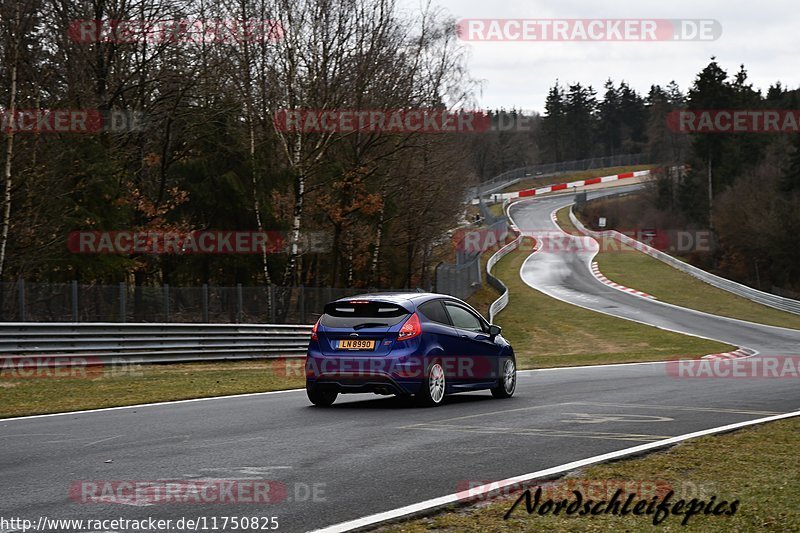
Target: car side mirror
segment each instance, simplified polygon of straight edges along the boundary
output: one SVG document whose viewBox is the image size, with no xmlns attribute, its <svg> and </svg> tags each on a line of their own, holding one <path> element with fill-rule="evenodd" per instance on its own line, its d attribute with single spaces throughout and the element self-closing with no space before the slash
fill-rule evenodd
<svg viewBox="0 0 800 533">
<path fill-rule="evenodd" d="M 493 324 L 491 324 L 488 329 L 488 333 L 491 338 L 493 338 L 501 334 L 502 329 L 501 327 Z"/>
</svg>

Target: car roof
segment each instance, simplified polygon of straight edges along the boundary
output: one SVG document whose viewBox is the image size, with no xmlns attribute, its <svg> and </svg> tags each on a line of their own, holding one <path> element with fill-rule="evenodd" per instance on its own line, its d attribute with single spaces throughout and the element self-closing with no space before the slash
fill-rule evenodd
<svg viewBox="0 0 800 533">
<path fill-rule="evenodd" d="M 426 301 L 438 298 L 445 298 L 459 301 L 459 299 L 449 295 L 429 292 L 383 292 L 379 293 L 368 293 L 355 295 L 341 298 L 335 301 L 342 302 L 352 300 L 371 300 L 400 303 L 410 301 L 418 305 Z"/>
</svg>

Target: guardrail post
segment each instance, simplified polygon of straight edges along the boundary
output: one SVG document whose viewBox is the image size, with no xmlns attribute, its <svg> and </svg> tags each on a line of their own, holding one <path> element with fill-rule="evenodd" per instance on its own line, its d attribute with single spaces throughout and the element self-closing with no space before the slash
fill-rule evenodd
<svg viewBox="0 0 800 533">
<path fill-rule="evenodd" d="M 210 323 L 209 314 L 209 290 L 207 284 L 202 284 L 202 319 L 204 323 Z"/>
<path fill-rule="evenodd" d="M 25 282 L 21 277 L 18 281 L 18 307 L 19 317 L 20 321 L 26 321 L 26 313 L 25 290 Z"/>
<path fill-rule="evenodd" d="M 78 309 L 78 285 L 77 280 L 72 280 L 71 285 L 71 298 L 72 314 L 73 322 L 79 322 Z"/>
<path fill-rule="evenodd" d="M 119 322 L 124 323 L 126 322 L 126 306 L 127 290 L 125 282 L 119 282 Z"/>
<path fill-rule="evenodd" d="M 242 287 L 241 283 L 237 283 L 237 307 L 236 322 L 239 323 L 242 321 L 243 311 L 243 298 Z"/>
<path fill-rule="evenodd" d="M 305 310 L 304 285 L 300 284 L 298 288 L 298 297 L 300 320 L 300 324 L 305 324 Z"/>
<path fill-rule="evenodd" d="M 165 322 L 169 322 L 170 318 L 169 294 L 169 286 L 166 282 L 163 286 L 164 311 L 165 317 Z"/>
</svg>

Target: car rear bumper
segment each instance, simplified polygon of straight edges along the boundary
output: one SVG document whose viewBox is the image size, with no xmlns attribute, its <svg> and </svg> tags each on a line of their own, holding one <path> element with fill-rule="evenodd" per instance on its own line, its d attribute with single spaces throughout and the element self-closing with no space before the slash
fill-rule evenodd
<svg viewBox="0 0 800 533">
<path fill-rule="evenodd" d="M 407 380 L 401 381 L 390 375 L 382 373 L 377 373 L 369 375 L 353 372 L 333 372 L 329 373 L 322 373 L 317 376 L 307 378 L 307 387 L 318 387 L 339 392 L 344 394 L 351 393 L 370 393 L 385 394 L 412 395 L 417 393 L 421 384 L 421 380 Z"/>
<path fill-rule="evenodd" d="M 375 392 L 381 394 L 416 394 L 425 376 L 425 358 L 410 350 L 389 355 L 341 354 L 324 354 L 314 350 L 309 350 L 306 361 L 305 372 L 308 386 L 322 386 L 345 393 Z"/>
</svg>

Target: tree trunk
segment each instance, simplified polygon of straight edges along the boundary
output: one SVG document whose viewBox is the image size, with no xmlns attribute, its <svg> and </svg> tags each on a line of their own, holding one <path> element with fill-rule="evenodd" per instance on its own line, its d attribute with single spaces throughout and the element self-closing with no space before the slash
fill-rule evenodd
<svg viewBox="0 0 800 533">
<path fill-rule="evenodd" d="M 380 253 L 382 241 L 382 236 L 383 226 L 385 219 L 385 204 L 382 203 L 379 213 L 379 218 L 376 230 L 376 235 L 368 279 L 367 287 L 371 287 L 377 282 L 377 275 L 380 257 Z"/>
<path fill-rule="evenodd" d="M 290 243 L 290 253 L 283 278 L 283 284 L 287 286 L 293 285 L 295 281 L 295 275 L 300 253 L 299 248 L 299 244 L 301 228 L 301 221 L 304 205 L 305 181 L 305 175 L 303 169 L 298 169 L 298 173 L 295 179 L 295 197 L 291 230 Z"/>
<path fill-rule="evenodd" d="M 250 157 L 252 170 L 251 174 L 252 186 L 254 202 L 253 206 L 257 224 L 257 228 L 260 233 L 264 232 L 263 222 L 260 211 L 260 202 L 257 185 L 258 181 L 255 156 L 255 134 L 253 122 L 254 118 L 251 111 L 248 111 L 248 116 L 250 144 Z M 268 267 L 267 258 L 267 249 L 266 246 L 262 249 L 261 256 L 265 285 L 269 286 L 272 282 Z"/>
<path fill-rule="evenodd" d="M 330 286 L 334 287 L 338 287 L 339 275 L 340 256 L 339 251 L 341 246 L 342 225 L 338 223 L 333 223 L 334 229 L 332 241 L 331 260 L 332 259 Z"/>
<path fill-rule="evenodd" d="M 255 120 L 253 86 L 253 82 L 251 70 L 251 50 L 250 43 L 246 38 L 243 42 L 243 69 L 245 74 L 244 91 L 245 105 L 249 139 L 249 155 L 251 167 L 251 179 L 253 194 L 253 205 L 258 231 L 263 233 L 264 229 L 260 209 L 260 201 L 258 193 L 258 174 L 256 162 L 255 133 Z M 262 267 L 266 286 L 269 286 L 272 282 L 267 263 L 267 251 L 266 246 L 261 253 Z M 244 21 L 249 18 L 245 3 L 241 2 L 241 11 L 240 15 Z"/>
<path fill-rule="evenodd" d="M 348 263 L 347 268 L 347 278 L 346 287 L 350 288 L 353 287 L 354 276 L 353 265 L 353 250 L 354 246 L 352 232 L 348 232 L 347 243 L 347 259 Z"/>
<path fill-rule="evenodd" d="M 0 280 L 3 276 L 10 223 L 12 192 L 12 166 L 14 142 L 14 122 L 16 118 L 16 96 L 20 41 L 20 3 L 16 4 L 14 31 L 12 39 L 14 50 L 12 54 L 12 63 L 10 69 L 10 88 L 8 112 L 11 119 L 12 126 L 6 134 L 6 143 L 4 173 L 3 212 L 2 229 L 0 237 Z"/>
</svg>

